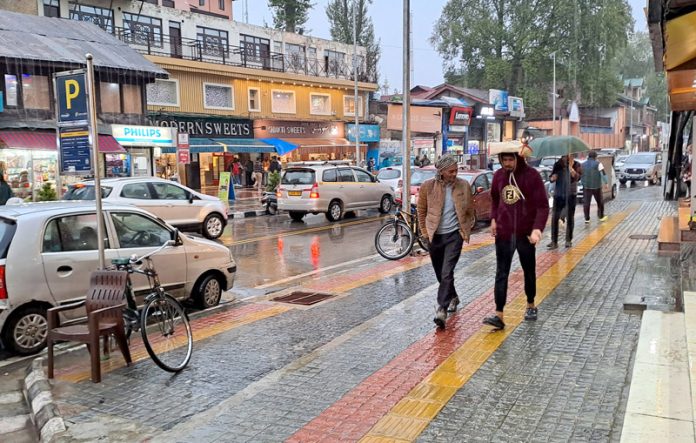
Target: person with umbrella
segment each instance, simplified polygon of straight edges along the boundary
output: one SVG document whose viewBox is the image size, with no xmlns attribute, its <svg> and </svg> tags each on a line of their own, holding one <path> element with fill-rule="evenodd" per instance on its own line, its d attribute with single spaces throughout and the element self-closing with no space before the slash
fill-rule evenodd
<svg viewBox="0 0 696 443">
<path fill-rule="evenodd" d="M 528 321 L 536 321 L 538 312 L 535 302 L 536 290 L 536 263 L 535 259 L 536 245 L 540 242 L 549 214 L 548 198 L 544 184 L 538 171 L 528 166 L 524 158 L 531 153 L 527 145 L 522 145 L 518 142 L 491 143 L 490 151 L 491 155 L 498 154 L 502 167 L 495 172 L 491 188 L 492 205 L 491 220 L 491 234 L 495 239 L 496 261 L 497 265 L 494 290 L 495 306 L 495 314 L 484 318 L 483 323 L 498 329 L 504 329 L 504 309 L 507 299 L 508 279 L 514 254 L 517 250 L 524 276 L 524 288 L 527 300 L 527 306 L 524 317 Z"/>
<path fill-rule="evenodd" d="M 555 183 L 552 218 L 551 243 L 546 246 L 550 249 L 558 249 L 559 220 L 564 209 L 567 211 L 566 224 L 566 240 L 565 247 L 568 248 L 572 246 L 573 233 L 574 227 L 574 217 L 576 205 L 578 185 L 577 184 L 582 174 L 582 168 L 580 164 L 574 160 L 574 156 L 570 154 L 562 157 L 555 163 L 549 180 Z"/>
</svg>

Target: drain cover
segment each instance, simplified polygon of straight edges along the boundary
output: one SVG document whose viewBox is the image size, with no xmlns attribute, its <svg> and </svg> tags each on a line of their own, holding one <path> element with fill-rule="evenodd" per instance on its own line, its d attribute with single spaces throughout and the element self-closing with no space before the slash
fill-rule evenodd
<svg viewBox="0 0 696 443">
<path fill-rule="evenodd" d="M 287 295 L 274 298 L 273 300 L 276 301 L 286 303 L 302 305 L 306 305 L 306 306 L 315 304 L 330 298 L 335 297 L 335 295 L 326 293 L 310 292 L 295 291 Z"/>
<path fill-rule="evenodd" d="M 629 235 L 629 239 L 638 240 L 649 240 L 656 239 L 658 235 L 644 234 L 632 234 L 634 235 Z"/>
</svg>

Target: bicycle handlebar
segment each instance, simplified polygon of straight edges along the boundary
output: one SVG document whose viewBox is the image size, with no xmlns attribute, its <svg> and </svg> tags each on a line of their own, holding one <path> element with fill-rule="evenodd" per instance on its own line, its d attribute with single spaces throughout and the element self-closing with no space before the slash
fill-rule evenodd
<svg viewBox="0 0 696 443">
<path fill-rule="evenodd" d="M 169 240 L 160 247 L 155 250 L 148 253 L 140 257 L 135 256 L 135 253 L 130 257 L 129 262 L 132 264 L 134 264 L 147 259 L 156 254 L 160 252 L 168 247 L 173 246 L 176 244 L 175 240 Z"/>
</svg>

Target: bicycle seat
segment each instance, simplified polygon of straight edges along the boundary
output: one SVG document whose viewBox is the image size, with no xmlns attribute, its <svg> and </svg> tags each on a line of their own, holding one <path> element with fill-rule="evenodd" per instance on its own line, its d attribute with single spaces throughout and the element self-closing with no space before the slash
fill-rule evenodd
<svg viewBox="0 0 696 443">
<path fill-rule="evenodd" d="M 130 263 L 130 259 L 127 257 L 118 257 L 120 258 L 115 258 L 111 260 L 112 264 L 118 266 L 128 265 Z"/>
</svg>

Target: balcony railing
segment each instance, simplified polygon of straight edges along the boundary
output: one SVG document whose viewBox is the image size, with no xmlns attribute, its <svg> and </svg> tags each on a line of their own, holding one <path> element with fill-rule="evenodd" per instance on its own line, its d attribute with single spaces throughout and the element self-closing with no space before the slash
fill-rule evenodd
<svg viewBox="0 0 696 443">
<path fill-rule="evenodd" d="M 349 80 L 353 80 L 353 70 L 351 64 L 336 60 L 312 58 L 308 58 L 301 54 L 293 53 L 287 54 L 263 51 L 258 51 L 258 47 L 250 46 L 242 47 L 191 39 L 171 39 L 167 36 L 141 31 L 133 31 L 122 28 L 114 28 L 114 35 L 140 53 L 150 55 L 168 57 L 270 71 Z M 364 82 L 377 82 L 366 73 L 364 66 L 359 66 L 357 72 L 358 80 Z"/>
</svg>

